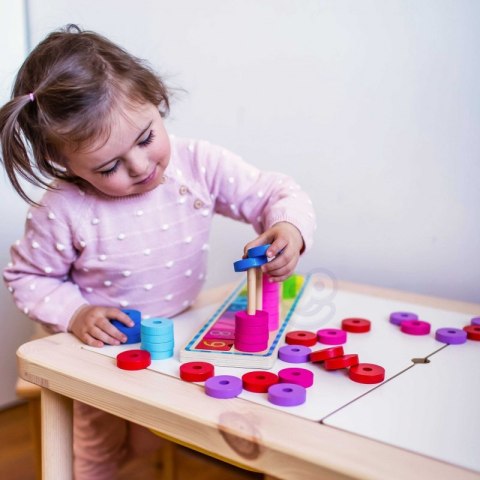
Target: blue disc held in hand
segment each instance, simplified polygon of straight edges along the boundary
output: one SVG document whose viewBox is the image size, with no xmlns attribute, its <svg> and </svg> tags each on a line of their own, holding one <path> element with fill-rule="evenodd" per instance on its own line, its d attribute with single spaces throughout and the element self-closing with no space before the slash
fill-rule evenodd
<svg viewBox="0 0 480 480">
<path fill-rule="evenodd" d="M 271 244 L 266 244 L 260 246 L 254 247 L 247 250 L 247 254 L 249 258 L 260 257 L 266 256 L 266 253 Z"/>
<path fill-rule="evenodd" d="M 134 323 L 133 327 L 128 327 L 123 323 L 115 319 L 110 320 L 113 326 L 114 326 L 123 333 L 127 336 L 127 340 L 124 344 L 129 344 L 136 343 L 140 342 L 141 338 L 140 332 L 141 318 L 141 312 L 137 310 L 129 309 L 122 309 L 122 312 L 128 315 Z"/>
<path fill-rule="evenodd" d="M 234 272 L 242 272 L 247 270 L 251 268 L 257 268 L 268 262 L 267 256 L 261 257 L 255 257 L 243 259 L 234 262 Z"/>
</svg>

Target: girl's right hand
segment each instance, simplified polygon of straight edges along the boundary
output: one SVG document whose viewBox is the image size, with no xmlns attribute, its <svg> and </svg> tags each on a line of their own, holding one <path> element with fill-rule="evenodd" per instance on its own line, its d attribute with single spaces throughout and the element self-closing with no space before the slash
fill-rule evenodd
<svg viewBox="0 0 480 480">
<path fill-rule="evenodd" d="M 117 320 L 129 327 L 135 325 L 131 318 L 119 309 L 111 307 L 104 307 L 88 305 L 84 305 L 78 309 L 70 321 L 68 330 L 73 333 L 82 341 L 89 346 L 98 347 L 102 347 L 106 344 L 113 345 L 119 345 L 127 340 L 127 336 L 113 326 L 110 320 Z"/>
</svg>

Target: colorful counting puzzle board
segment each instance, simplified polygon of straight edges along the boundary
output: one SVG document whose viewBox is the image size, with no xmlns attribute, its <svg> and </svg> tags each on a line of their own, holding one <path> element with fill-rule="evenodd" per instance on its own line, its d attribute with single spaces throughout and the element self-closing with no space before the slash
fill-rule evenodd
<svg viewBox="0 0 480 480">
<path fill-rule="evenodd" d="M 270 332 L 268 347 L 265 351 L 254 353 L 241 352 L 234 348 L 235 313 L 240 310 L 247 310 L 247 296 L 245 286 L 246 282 L 242 282 L 226 299 L 212 316 L 194 335 L 180 352 L 180 362 L 195 361 L 206 361 L 215 365 L 222 366 L 269 369 L 273 367 L 278 355 L 278 351 L 286 329 L 294 313 L 298 303 L 309 284 L 310 278 L 296 274 L 296 280 L 301 286 L 292 298 L 284 298 L 280 295 L 280 308 L 279 329 Z"/>
</svg>

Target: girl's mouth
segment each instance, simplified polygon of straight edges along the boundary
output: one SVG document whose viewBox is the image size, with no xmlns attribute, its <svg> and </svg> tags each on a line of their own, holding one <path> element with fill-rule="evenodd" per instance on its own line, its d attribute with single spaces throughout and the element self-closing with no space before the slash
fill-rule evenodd
<svg viewBox="0 0 480 480">
<path fill-rule="evenodd" d="M 135 185 L 144 185 L 149 183 L 155 178 L 157 173 L 158 167 L 156 164 L 154 168 L 152 171 L 147 177 L 140 181 L 135 183 Z"/>
</svg>

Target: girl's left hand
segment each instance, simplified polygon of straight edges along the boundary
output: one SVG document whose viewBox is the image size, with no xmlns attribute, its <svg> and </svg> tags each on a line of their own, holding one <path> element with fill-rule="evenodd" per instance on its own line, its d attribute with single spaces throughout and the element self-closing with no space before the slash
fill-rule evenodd
<svg viewBox="0 0 480 480">
<path fill-rule="evenodd" d="M 278 222 L 259 236 L 254 240 L 245 245 L 244 250 L 245 258 L 249 249 L 258 246 L 270 243 L 271 244 L 266 253 L 267 257 L 271 258 L 276 257 L 262 266 L 263 273 L 267 274 L 271 277 L 273 281 L 279 282 L 284 280 L 293 274 L 299 259 L 300 254 L 304 248 L 304 242 L 300 231 L 292 224 L 288 222 Z"/>
</svg>

